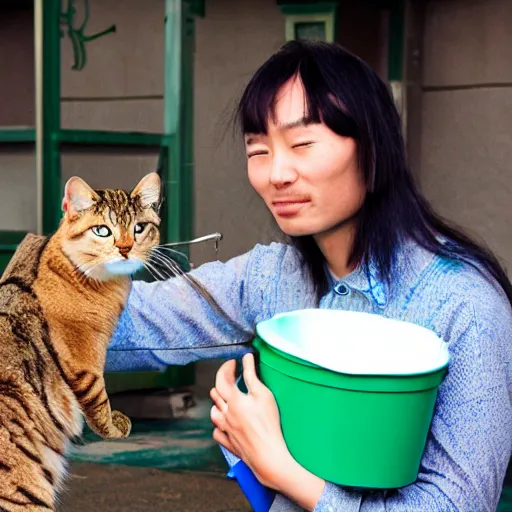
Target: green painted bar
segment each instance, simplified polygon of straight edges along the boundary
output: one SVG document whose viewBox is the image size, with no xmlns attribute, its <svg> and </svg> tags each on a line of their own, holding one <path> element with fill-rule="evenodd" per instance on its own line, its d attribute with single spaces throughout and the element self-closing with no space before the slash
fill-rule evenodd
<svg viewBox="0 0 512 512">
<path fill-rule="evenodd" d="M 2 274 L 20 242 L 22 241 L 26 234 L 26 232 L 22 231 L 14 231 L 0 230 L 0 276 Z"/>
<path fill-rule="evenodd" d="M 390 11 L 389 20 L 389 37 L 388 60 L 388 81 L 401 81 L 403 77 L 404 40 L 404 24 L 405 8 L 403 0 L 392 0 L 389 4 Z"/>
<path fill-rule="evenodd" d="M 193 239 L 194 227 L 194 204 L 193 200 L 194 178 L 194 161 L 193 128 L 194 106 L 194 63 L 195 41 L 195 19 L 192 0 L 192 5 L 185 3 L 182 38 L 182 90 L 183 112 L 181 124 L 182 142 L 182 161 L 180 166 L 181 176 L 181 195 L 182 199 L 180 215 L 180 232 L 181 240 Z"/>
<path fill-rule="evenodd" d="M 0 143 L 31 143 L 35 142 L 35 129 L 28 127 L 0 127 Z"/>
<path fill-rule="evenodd" d="M 182 151 L 182 135 L 181 124 L 183 103 L 182 102 L 182 34 L 183 24 L 182 15 L 183 9 L 182 0 L 165 0 L 165 36 L 164 67 L 164 132 L 169 136 L 166 156 L 162 170 L 162 177 L 165 201 L 163 205 L 162 214 L 164 229 L 163 235 L 166 241 L 181 241 L 181 173 Z"/>
<path fill-rule="evenodd" d="M 335 12 L 338 7 L 338 1 L 324 2 L 321 1 L 317 2 L 315 1 L 299 3 L 301 2 L 277 1 L 283 15 L 296 15 L 319 14 Z"/>
<path fill-rule="evenodd" d="M 54 139 L 59 143 L 82 145 L 111 146 L 152 147 L 158 148 L 162 145 L 168 143 L 168 136 L 158 133 L 136 132 L 109 131 L 95 130 L 78 130 L 64 129 L 54 134 Z"/>
<path fill-rule="evenodd" d="M 60 83 L 61 77 L 60 60 L 60 18 L 61 0 L 45 0 L 43 11 L 43 58 L 42 67 L 43 81 L 42 106 L 42 132 L 41 136 L 42 150 L 43 184 L 43 220 L 42 225 L 44 234 L 51 234 L 58 226 L 61 215 L 60 206 L 62 194 L 60 152 L 55 136 L 60 129 Z"/>
</svg>

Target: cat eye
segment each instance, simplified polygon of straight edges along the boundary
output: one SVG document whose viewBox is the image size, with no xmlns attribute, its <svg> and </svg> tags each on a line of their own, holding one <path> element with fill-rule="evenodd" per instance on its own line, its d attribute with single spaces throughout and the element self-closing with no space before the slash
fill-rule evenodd
<svg viewBox="0 0 512 512">
<path fill-rule="evenodd" d="M 144 230 L 147 225 L 147 223 L 137 223 L 135 226 L 134 230 L 135 234 L 141 234 Z"/>
<path fill-rule="evenodd" d="M 101 225 L 99 226 L 93 226 L 91 229 L 94 234 L 100 237 L 108 237 L 112 235 L 112 231 L 105 225 Z"/>
</svg>

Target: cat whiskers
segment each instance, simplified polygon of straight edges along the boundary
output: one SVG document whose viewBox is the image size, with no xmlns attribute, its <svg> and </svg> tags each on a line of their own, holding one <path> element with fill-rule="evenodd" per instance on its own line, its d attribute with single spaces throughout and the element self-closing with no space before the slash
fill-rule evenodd
<svg viewBox="0 0 512 512">
<path fill-rule="evenodd" d="M 154 250 L 149 257 L 149 261 L 156 263 L 161 267 L 168 273 L 168 277 L 178 276 L 182 276 L 187 280 L 187 275 L 177 262 L 174 261 L 170 256 L 162 254 Z"/>
<path fill-rule="evenodd" d="M 187 255 L 170 247 L 166 247 L 165 245 L 160 245 L 152 248 L 152 251 L 156 251 L 163 250 L 168 251 L 175 254 L 189 263 L 189 259 Z"/>
<path fill-rule="evenodd" d="M 197 280 L 182 269 L 177 262 L 172 259 L 169 255 L 160 253 L 152 250 L 146 263 L 150 263 L 151 260 L 161 266 L 173 275 L 183 277 L 192 287 L 196 292 L 204 298 L 216 313 L 223 317 L 231 324 L 235 326 L 243 332 L 250 332 L 229 316 L 225 310 L 219 305 L 217 301 L 203 285 Z"/>
<path fill-rule="evenodd" d="M 162 274 L 159 269 L 152 264 L 153 263 L 148 260 L 143 261 L 143 263 L 145 267 L 152 276 L 152 277 L 158 281 L 168 279 L 166 278 L 172 277 L 172 275 L 166 274 Z"/>
</svg>

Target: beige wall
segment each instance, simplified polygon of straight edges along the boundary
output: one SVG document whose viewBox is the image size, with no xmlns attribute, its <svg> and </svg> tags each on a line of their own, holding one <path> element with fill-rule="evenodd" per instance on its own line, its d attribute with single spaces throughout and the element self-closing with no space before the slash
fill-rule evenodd
<svg viewBox="0 0 512 512">
<path fill-rule="evenodd" d="M 510 57 L 512 8 L 511 0 L 431 0 L 427 3 L 424 45 L 421 156 L 421 183 L 426 194 L 440 212 L 482 237 L 512 271 L 512 233 L 510 225 L 512 218 L 512 61 Z"/>
<path fill-rule="evenodd" d="M 87 44 L 87 64 L 83 70 L 78 71 L 71 69 L 74 61 L 71 42 L 67 37 L 63 39 L 61 57 L 62 72 L 61 93 L 62 99 L 61 122 L 63 128 L 101 130 L 143 131 L 156 133 L 163 131 L 163 92 L 164 30 L 165 0 L 152 0 L 148 2 L 137 0 L 90 0 L 90 20 L 87 26 L 86 35 L 97 33 L 115 24 L 116 32 L 97 39 Z M 115 154 L 97 149 L 93 152 L 63 152 L 62 173 L 63 182 L 72 175 L 79 175 L 96 188 L 111 187 L 132 188 L 143 175 L 155 169 L 157 164 L 157 152 L 134 151 L 128 148 Z"/>
<path fill-rule="evenodd" d="M 36 231 L 37 227 L 36 192 L 35 158 L 33 151 L 15 146 L 2 146 L 0 148 L 0 230 L 31 231 Z"/>
<path fill-rule="evenodd" d="M 34 126 L 34 55 L 33 32 L 33 15 L 30 9 L 1 11 L 0 12 L 0 126 L 10 126 L 14 125 L 29 126 Z"/>
<path fill-rule="evenodd" d="M 67 37 L 63 39 L 61 47 L 62 71 L 61 93 L 62 97 L 62 128 L 117 130 L 142 130 L 154 132 L 163 132 L 163 93 L 164 29 L 165 0 L 152 0 L 144 3 L 139 0 L 90 0 L 90 20 L 87 26 L 86 35 L 97 33 L 115 24 L 117 32 L 106 35 L 87 44 L 87 64 L 83 70 L 75 71 L 71 69 L 74 61 L 71 42 Z"/>
<path fill-rule="evenodd" d="M 138 0 L 91 0 L 90 5 L 90 20 L 86 29 L 86 36 L 103 30 L 112 24 L 116 25 L 116 33 L 107 35 L 87 44 L 87 66 L 81 71 L 72 70 L 73 60 L 72 45 L 67 35 L 61 42 L 62 75 L 61 84 L 62 105 L 61 122 L 63 128 L 163 132 L 163 73 L 165 0 L 142 2 Z M 2 12 L 0 22 L 0 126 L 25 125 L 34 127 L 34 88 L 33 15 L 31 10 Z M 4 147 L 0 148 L 0 229 L 36 231 L 36 183 L 33 147 Z M 92 152 L 63 151 L 62 166 L 63 182 L 73 175 L 79 175 L 96 187 L 119 187 L 131 189 L 144 174 L 155 169 L 157 164 L 157 152 L 124 150 L 116 155 L 97 148 Z M 78 12 L 77 23 L 83 13 Z"/>
<path fill-rule="evenodd" d="M 0 127 L 25 126 L 34 127 L 34 81 L 33 18 L 31 10 L 0 11 Z M 34 154 L 33 145 L 13 146 L 1 145 L 0 150 L 0 230 L 36 230 L 36 198 L 35 187 L 36 183 Z"/>
<path fill-rule="evenodd" d="M 512 34 L 506 21 L 512 19 L 512 3 L 508 0 L 429 0 L 426 5 L 423 58 L 415 79 L 422 82 L 423 91 L 416 103 L 419 107 L 409 121 L 409 132 L 421 134 L 414 143 L 413 162 L 427 196 L 442 213 L 482 235 L 503 259 L 512 265 L 512 240 L 508 226 L 512 182 L 510 166 L 512 142 L 512 61 L 506 52 L 512 45 Z M 196 21 L 195 100 L 195 235 L 219 231 L 225 236 L 220 248 L 220 259 L 227 259 L 275 236 L 274 222 L 246 180 L 241 140 L 231 132 L 229 121 L 238 97 L 255 69 L 284 42 L 284 21 L 275 0 L 217 0 L 207 3 L 207 16 Z M 144 2 L 137 0 L 92 0 L 88 35 L 116 23 L 117 31 L 87 45 L 88 64 L 83 71 L 73 71 L 70 39 L 62 39 L 62 125 L 66 128 L 141 130 L 159 133 L 163 124 L 164 0 Z M 10 77 L 0 81 L 0 124 L 33 125 L 33 79 L 32 12 L 22 11 L 2 15 L 0 37 L 0 77 Z M 0 152 L 0 229 L 35 229 L 34 193 L 28 190 L 35 184 L 32 152 L 17 150 L 11 153 L 6 148 Z M 157 164 L 155 153 L 87 154 L 65 152 L 63 160 L 63 179 L 78 173 L 96 186 L 130 186 Z M 347 9 L 357 18 L 357 2 L 350 0 L 339 19 L 340 40 L 378 67 L 378 47 L 363 44 L 348 24 Z M 193 261 L 199 263 L 216 257 L 210 246 L 193 249 Z M 13 189 L 19 191 L 20 201 L 13 200 Z M 378 32 L 377 16 L 371 33 Z"/>
<path fill-rule="evenodd" d="M 273 237 L 273 220 L 247 181 L 245 160 L 241 138 L 234 136 L 229 124 L 236 102 L 253 73 L 284 41 L 284 20 L 275 0 L 215 0 L 206 3 L 206 17 L 196 21 L 195 98 L 195 233 L 200 235 L 216 231 L 223 233 L 224 238 L 220 245 L 220 258 L 224 260 L 248 250 L 257 242 L 266 242 Z M 200 263 L 213 258 L 215 254 L 210 246 L 193 248 L 192 256 L 193 262 Z"/>
<path fill-rule="evenodd" d="M 267 242 L 275 237 L 276 231 L 270 214 L 250 186 L 246 177 L 246 165 L 241 138 L 234 136 L 229 122 L 238 99 L 251 76 L 266 59 L 284 43 L 284 20 L 275 0 L 215 0 L 206 2 L 206 18 L 196 20 L 195 93 L 194 131 L 195 155 L 195 234 L 200 235 L 218 231 L 224 236 L 219 249 L 219 259 L 224 260 L 251 249 L 257 242 Z M 213 384 L 218 362 L 205 361 L 197 364 L 198 393 L 205 396 Z M 192 247 L 191 260 L 197 264 L 216 258 L 212 246 L 206 245 Z"/>
</svg>

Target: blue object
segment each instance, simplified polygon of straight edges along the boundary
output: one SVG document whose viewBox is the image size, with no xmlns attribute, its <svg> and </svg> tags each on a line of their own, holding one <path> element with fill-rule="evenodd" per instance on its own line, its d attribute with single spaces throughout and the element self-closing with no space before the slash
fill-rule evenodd
<svg viewBox="0 0 512 512">
<path fill-rule="evenodd" d="M 236 464 L 231 467 L 227 475 L 228 478 L 232 479 L 236 479 L 239 485 L 254 511 L 255 512 L 268 512 L 270 509 L 274 500 L 276 493 L 262 484 L 258 481 L 250 468 L 240 459 Z"/>
<path fill-rule="evenodd" d="M 136 259 L 120 259 L 118 260 L 105 263 L 105 267 L 108 272 L 113 275 L 132 275 L 143 267 L 143 261 Z"/>
<path fill-rule="evenodd" d="M 246 465 L 244 461 L 240 459 L 223 447 L 221 448 L 230 467 L 227 477 L 230 479 L 236 479 L 241 489 L 255 512 L 268 512 L 276 496 L 276 492 L 268 488 L 259 482 L 250 468 Z M 243 393 L 248 393 L 248 391 L 241 373 L 237 379 L 236 384 Z"/>
</svg>

